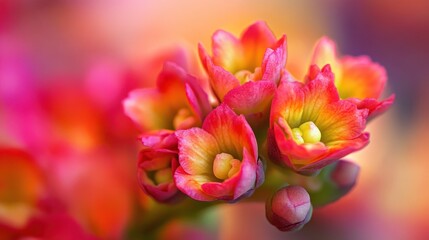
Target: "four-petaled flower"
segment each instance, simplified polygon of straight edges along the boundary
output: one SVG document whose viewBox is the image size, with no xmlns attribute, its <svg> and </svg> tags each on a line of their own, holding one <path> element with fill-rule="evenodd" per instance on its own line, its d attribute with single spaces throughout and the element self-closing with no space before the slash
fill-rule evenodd
<svg viewBox="0 0 429 240">
<path fill-rule="evenodd" d="M 309 80 L 306 84 L 298 82 L 291 82 L 283 78 L 272 103 L 270 121 L 270 130 L 268 140 L 269 155 L 272 160 L 289 167 L 298 172 L 310 174 L 338 159 L 367 145 L 369 140 L 369 134 L 364 132 L 368 109 L 358 109 L 355 104 L 344 100 L 340 100 L 329 65 L 325 66 L 321 71 L 316 65 L 312 65 L 308 76 Z"/>
<path fill-rule="evenodd" d="M 209 75 L 210 84 L 217 98 L 222 101 L 227 93 L 233 89 L 238 87 L 244 83 L 263 80 L 271 81 L 277 84 L 285 67 L 287 55 L 286 48 L 286 37 L 284 36 L 277 41 L 275 36 L 264 22 L 259 21 L 248 27 L 238 39 L 230 33 L 222 30 L 216 31 L 212 38 L 212 51 L 213 55 L 211 58 L 201 44 L 199 46 L 199 54 L 204 67 Z"/>
<path fill-rule="evenodd" d="M 237 116 L 228 106 L 223 104 L 218 107 L 208 115 L 203 124 L 202 128 L 194 128 L 176 131 L 179 145 L 179 161 L 180 165 L 177 169 L 174 176 L 177 187 L 183 192 L 194 199 L 202 201 L 222 200 L 235 201 L 252 193 L 256 187 L 262 183 L 263 179 L 263 166 L 258 157 L 258 148 L 254 134 L 243 116 Z"/>
</svg>

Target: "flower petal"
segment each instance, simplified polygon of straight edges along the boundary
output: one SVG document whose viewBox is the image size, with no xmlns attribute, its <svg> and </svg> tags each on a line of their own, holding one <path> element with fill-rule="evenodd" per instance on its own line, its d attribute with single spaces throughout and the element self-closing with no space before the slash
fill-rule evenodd
<svg viewBox="0 0 429 240">
<path fill-rule="evenodd" d="M 175 172 L 174 177 L 175 182 L 178 189 L 190 197 L 196 200 L 201 201 L 212 201 L 217 199 L 212 196 L 208 195 L 202 191 L 201 186 L 203 184 L 206 182 L 210 182 L 211 181 L 210 177 L 208 177 L 204 175 L 189 175 L 180 165 Z"/>
<path fill-rule="evenodd" d="M 312 58 L 311 63 L 320 66 L 324 66 L 327 64 L 331 65 L 331 69 L 335 74 L 337 79 L 341 78 L 342 72 L 341 68 L 340 64 L 341 65 L 337 59 L 337 55 L 336 44 L 332 40 L 325 36 L 321 38 L 320 38 L 315 45 Z"/>
<path fill-rule="evenodd" d="M 138 89 L 130 92 L 128 98 L 123 101 L 124 110 L 126 115 L 127 115 L 144 131 L 166 129 L 174 129 L 173 122 L 174 117 L 180 108 L 189 108 L 189 105 L 185 89 L 185 83 L 190 82 L 196 82 L 195 78 L 187 74 L 184 70 L 174 63 L 166 63 L 162 71 L 159 75 L 157 81 L 157 88 L 152 88 Z"/>
<path fill-rule="evenodd" d="M 231 73 L 219 66 L 215 65 L 201 44 L 199 44 L 199 54 L 202 62 L 209 76 L 210 84 L 217 98 L 222 101 L 225 95 L 232 89 L 240 85 L 239 80 Z"/>
<path fill-rule="evenodd" d="M 271 81 L 259 81 L 255 82 L 248 82 L 243 85 L 236 88 L 232 90 L 226 95 L 224 99 L 224 103 L 228 105 L 232 110 L 238 114 L 244 114 L 249 123 L 254 127 L 256 127 L 265 120 L 268 120 L 272 99 L 275 93 L 276 89 L 276 85 Z"/>
<path fill-rule="evenodd" d="M 173 149 L 177 149 L 177 139 L 174 133 L 174 131 L 170 130 L 156 130 L 158 131 L 150 132 L 141 135 L 139 138 L 140 139 L 142 144 L 146 147 L 151 147 L 159 149 L 167 149 L 171 150 Z"/>
<path fill-rule="evenodd" d="M 272 81 L 277 84 L 279 82 L 282 72 L 285 67 L 287 58 L 286 39 L 285 34 L 276 44 L 273 48 L 267 48 L 263 58 L 261 67 L 263 75 L 262 76 L 262 80 L 267 80 Z"/>
<path fill-rule="evenodd" d="M 321 71 L 316 74 L 314 79 L 307 83 L 303 91 L 304 97 L 305 95 L 304 107 L 301 121 L 304 122 L 311 121 L 317 119 L 326 105 L 332 102 L 338 101 L 339 97 L 338 92 L 334 84 L 333 75 L 329 65 L 326 65 Z M 313 65 L 310 71 L 317 71 L 317 66 Z"/>
<path fill-rule="evenodd" d="M 366 120 L 368 114 L 368 110 L 364 109 L 361 110 L 357 109 L 356 105 L 351 103 L 348 101 L 337 101 L 339 102 L 332 103 L 324 107 L 316 121 L 314 122 L 318 127 L 323 134 L 322 135 L 321 141 L 328 144 L 332 141 L 351 139 L 353 139 L 359 136 L 365 128 Z"/>
<path fill-rule="evenodd" d="M 220 152 L 232 154 L 237 159 L 242 159 L 242 147 L 246 148 L 255 155 L 257 155 L 257 147 L 255 135 L 243 116 L 237 116 L 226 104 L 222 104 L 208 115 L 203 124 L 203 129 L 205 130 L 213 136 L 218 144 Z"/>
<path fill-rule="evenodd" d="M 186 91 L 186 95 L 193 112 L 194 112 L 195 116 L 197 116 L 199 124 L 201 124 L 204 119 L 211 110 L 211 106 L 209 101 L 208 96 L 201 87 L 193 83 L 186 83 L 185 87 Z"/>
<path fill-rule="evenodd" d="M 363 133 L 358 137 L 354 139 L 350 140 L 344 140 L 333 143 L 329 146 L 329 151 L 323 159 L 318 161 L 314 161 L 311 163 L 299 169 L 301 171 L 316 171 L 332 163 L 333 162 L 338 160 L 351 153 L 359 150 L 363 148 L 369 144 L 369 133 Z"/>
<path fill-rule="evenodd" d="M 335 81 L 338 88 L 342 99 L 351 98 L 357 98 L 361 99 L 368 98 L 379 98 L 387 82 L 386 70 L 380 65 L 371 61 L 371 60 L 368 56 L 354 57 L 346 56 L 340 60 L 342 68 L 342 76 Z"/>
<path fill-rule="evenodd" d="M 243 60 L 244 60 L 243 55 L 243 50 L 241 47 L 240 41 L 234 36 L 230 33 L 222 30 L 218 30 L 213 34 L 212 39 L 213 63 L 218 66 L 220 66 L 229 72 L 234 73 L 242 68 Z"/>
<path fill-rule="evenodd" d="M 245 58 L 247 62 L 247 67 L 250 66 L 251 70 L 260 65 L 263 59 L 265 52 L 267 48 L 271 48 L 276 43 L 276 39 L 273 33 L 269 28 L 266 23 L 262 21 L 258 21 L 253 24 L 246 29 L 242 35 L 240 39 L 244 49 Z M 245 68 L 249 70 L 249 67 Z"/>
<path fill-rule="evenodd" d="M 173 118 L 171 111 L 166 111 L 169 110 L 165 107 L 165 103 L 162 94 L 159 93 L 157 89 L 138 89 L 130 92 L 128 97 L 123 101 L 123 105 L 124 109 L 126 115 L 130 117 L 143 131 L 159 129 L 173 129 L 172 122 L 169 120 Z"/>
<path fill-rule="evenodd" d="M 204 130 L 199 128 L 192 128 L 187 130 L 180 130 L 176 131 L 176 135 L 178 139 L 179 149 L 179 162 L 185 172 L 189 174 L 196 175 L 200 175 L 204 174 L 213 175 L 212 167 L 214 158 L 220 151 L 218 145 L 215 138 L 211 134 Z"/>
<path fill-rule="evenodd" d="M 353 98 L 345 99 L 357 105 L 358 109 L 366 109 L 369 111 L 368 114 L 368 120 L 366 121 L 369 121 L 388 110 L 390 107 L 394 102 L 395 98 L 395 94 L 391 94 L 387 99 L 380 101 L 376 99 L 372 98 L 368 98 L 361 100 L 362 99 Z"/>
<path fill-rule="evenodd" d="M 258 167 L 257 160 L 258 156 L 256 155 L 255 157 L 254 153 L 250 152 L 245 148 L 243 148 L 243 157 L 240 171 L 238 172 L 238 176 L 236 176 L 239 180 L 236 185 L 234 191 L 234 199 L 236 199 L 242 196 L 250 190 L 254 190 L 256 186 L 257 175 Z"/>
</svg>

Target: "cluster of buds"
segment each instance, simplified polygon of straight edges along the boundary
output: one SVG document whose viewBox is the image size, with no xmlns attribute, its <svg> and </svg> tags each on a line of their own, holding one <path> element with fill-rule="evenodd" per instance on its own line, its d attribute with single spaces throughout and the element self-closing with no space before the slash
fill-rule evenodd
<svg viewBox="0 0 429 240">
<path fill-rule="evenodd" d="M 379 99 L 387 80 L 384 68 L 367 57 L 337 56 L 335 43 L 325 37 L 317 42 L 306 75 L 297 79 L 293 72 L 286 67 L 287 53 L 287 41 L 285 35 L 277 39 L 264 22 L 256 22 L 245 30 L 239 38 L 225 31 L 219 30 L 212 36 L 212 55 L 200 44 L 197 49 L 208 79 L 201 79 L 191 75 L 178 64 L 166 63 L 157 80 L 155 88 L 135 89 L 123 103 L 126 114 L 141 128 L 140 140 L 143 145 L 138 162 L 138 177 L 141 188 L 156 200 L 163 203 L 176 203 L 181 199 L 188 197 L 198 201 L 217 201 L 235 202 L 252 195 L 257 188 L 270 179 L 270 168 L 280 169 L 285 175 L 312 176 L 319 182 L 320 187 L 316 189 L 291 182 L 284 182 L 279 190 L 273 189 L 274 194 L 266 200 L 266 215 L 270 223 L 284 232 L 299 229 L 310 220 L 313 206 L 327 204 L 347 193 L 355 184 L 359 169 L 356 165 L 340 159 L 365 147 L 369 142 L 369 133 L 365 131 L 367 121 L 387 110 L 394 100 L 394 95 L 384 100 Z"/>
</svg>

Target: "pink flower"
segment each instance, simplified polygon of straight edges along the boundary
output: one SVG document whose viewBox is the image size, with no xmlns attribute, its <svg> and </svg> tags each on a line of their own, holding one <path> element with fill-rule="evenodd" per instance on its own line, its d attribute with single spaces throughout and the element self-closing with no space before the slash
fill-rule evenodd
<svg viewBox="0 0 429 240">
<path fill-rule="evenodd" d="M 157 80 L 157 88 L 152 88 L 138 89 L 131 92 L 128 97 L 123 103 L 125 112 L 144 132 L 165 129 L 173 130 L 180 129 L 186 129 L 195 126 L 200 126 L 204 118 L 211 109 L 207 95 L 198 84 L 197 79 L 186 73 L 183 69 L 176 65 L 171 63 L 166 63 Z"/>
<path fill-rule="evenodd" d="M 340 99 L 334 84 L 333 74 L 327 64 L 321 71 L 314 64 L 310 69 L 308 82 L 304 84 L 299 82 L 290 82 L 283 78 L 272 103 L 268 141 L 269 155 L 272 160 L 289 167 L 298 172 L 309 174 L 346 155 L 362 148 L 368 144 L 369 134 L 364 132 L 368 109 L 358 109 L 354 103 Z"/>
<path fill-rule="evenodd" d="M 138 178 L 141 188 L 149 195 L 159 202 L 170 203 L 180 200 L 183 195 L 181 193 L 177 188 L 173 180 L 173 174 L 178 166 L 178 160 L 177 139 L 175 136 L 173 131 L 163 131 L 165 132 L 156 134 L 152 137 L 146 136 L 141 140 L 146 146 L 151 145 L 151 147 L 146 147 L 140 151 L 138 166 Z"/>
<path fill-rule="evenodd" d="M 332 70 L 335 75 L 335 84 L 338 90 L 341 99 L 346 99 L 356 104 L 359 109 L 369 109 L 369 118 L 373 118 L 387 110 L 394 101 L 395 95 L 393 94 L 386 99 L 381 101 L 379 99 L 385 87 L 387 80 L 386 71 L 382 66 L 372 61 L 369 57 L 365 56 L 354 57 L 350 56 L 338 57 L 335 43 L 327 37 L 322 37 L 316 44 L 313 54 L 311 63 L 319 66 L 323 66 L 327 64 L 331 65 Z"/>
<path fill-rule="evenodd" d="M 209 76 L 211 86 L 218 99 L 222 101 L 227 93 L 233 89 L 247 82 L 263 80 L 271 81 L 277 84 L 285 67 L 287 55 L 286 50 L 286 37 L 284 36 L 277 41 L 274 35 L 264 22 L 260 21 L 248 27 L 243 33 L 239 39 L 227 32 L 219 30 L 213 34 L 212 41 L 212 49 L 213 55 L 211 58 L 201 44 L 199 46 L 199 54 L 203 64 Z"/>
<path fill-rule="evenodd" d="M 194 128 L 176 131 L 179 145 L 179 161 L 180 165 L 177 169 L 174 176 L 177 187 L 183 192 L 192 198 L 197 200 L 204 201 L 223 200 L 234 201 L 247 196 L 253 193 L 254 189 L 262 183 L 264 178 L 262 162 L 258 158 L 258 150 L 255 136 L 250 127 L 243 116 L 237 116 L 227 105 L 222 104 L 210 113 L 204 121 L 202 128 Z"/>
</svg>

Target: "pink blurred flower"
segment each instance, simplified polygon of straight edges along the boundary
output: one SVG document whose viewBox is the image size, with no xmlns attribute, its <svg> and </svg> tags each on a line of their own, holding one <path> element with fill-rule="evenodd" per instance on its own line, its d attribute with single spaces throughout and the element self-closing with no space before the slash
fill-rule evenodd
<svg viewBox="0 0 429 240">
<path fill-rule="evenodd" d="M 372 118 L 386 111 L 394 101 L 395 95 L 393 94 L 384 100 L 378 100 L 380 97 L 385 87 L 387 80 L 386 71 L 382 66 L 374 62 L 367 56 L 362 56 L 356 57 L 350 56 L 338 57 L 335 43 L 330 39 L 326 37 L 322 37 L 316 44 L 313 54 L 311 64 L 315 64 L 319 66 L 323 66 L 327 64 L 331 65 L 332 70 L 335 75 L 335 84 L 339 92 L 341 99 L 346 99 L 356 104 L 359 109 L 368 109 L 369 111 L 368 116 Z"/>
<path fill-rule="evenodd" d="M 272 160 L 281 164 L 287 166 L 300 173 L 311 173 L 348 154 L 367 146 L 369 139 L 369 134 L 364 132 L 368 109 L 358 109 L 355 104 L 344 100 L 340 100 L 329 65 L 325 66 L 321 71 L 314 65 L 310 67 L 309 79 L 307 83 L 291 82 L 286 79 L 282 79 L 275 97 L 274 97 L 271 110 L 270 129 L 268 140 L 269 155 Z"/>
<path fill-rule="evenodd" d="M 50 187 L 49 178 L 44 175 L 44 170 L 31 155 L 22 150 L 13 148 L 0 148 L 0 233 L 1 239 L 23 239 L 27 238 L 56 239 L 96 239 L 86 231 L 82 225 L 77 222 L 67 211 L 62 204 L 55 199 L 55 194 Z"/>
<path fill-rule="evenodd" d="M 250 127 L 243 116 L 238 116 L 226 105 L 221 105 L 211 112 L 204 121 L 202 128 L 194 128 L 176 131 L 176 135 L 179 142 L 179 161 L 180 165 L 177 169 L 174 176 L 177 187 L 183 192 L 194 199 L 202 201 L 224 200 L 231 201 L 235 201 L 243 197 L 250 195 L 254 190 L 258 186 L 263 182 L 263 168 L 262 163 L 258 158 L 258 151 L 255 137 Z"/>
<path fill-rule="evenodd" d="M 123 152 L 108 151 L 110 149 L 96 149 L 89 151 L 83 151 L 63 145 L 63 149 L 59 149 L 48 156 L 51 162 L 48 171 L 50 173 L 49 180 L 53 192 L 60 202 L 65 206 L 72 217 L 94 235 L 103 239 L 120 239 L 132 216 L 132 203 L 138 189 L 134 187 L 135 177 L 131 175 L 131 171 L 127 170 L 128 166 L 127 159 Z"/>
</svg>

